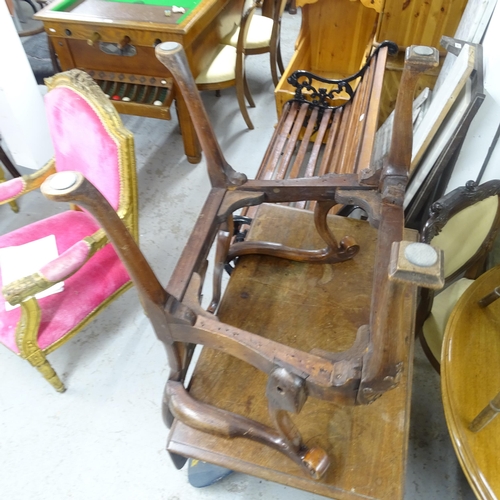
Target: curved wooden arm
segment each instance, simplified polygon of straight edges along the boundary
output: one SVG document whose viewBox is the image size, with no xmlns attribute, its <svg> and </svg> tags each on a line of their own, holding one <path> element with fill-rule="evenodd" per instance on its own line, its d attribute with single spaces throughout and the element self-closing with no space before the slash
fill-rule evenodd
<svg viewBox="0 0 500 500">
<path fill-rule="evenodd" d="M 166 42 L 156 46 L 155 50 L 156 56 L 167 68 L 171 73 L 177 86 L 181 93 L 192 118 L 193 124 L 206 157 L 209 176 L 213 187 L 226 187 L 232 185 L 243 185 L 247 179 L 246 175 L 235 171 L 227 162 L 224 157 L 217 140 L 200 97 L 196 84 L 192 75 L 182 46 L 174 42 Z"/>
<path fill-rule="evenodd" d="M 381 177 L 381 185 L 387 176 L 396 175 L 406 177 L 409 172 L 411 161 L 413 138 L 413 98 L 417 82 L 421 73 L 439 65 L 439 53 L 436 48 L 424 46 L 410 46 L 406 51 L 405 64 L 399 88 L 396 104 L 389 155 Z"/>
<path fill-rule="evenodd" d="M 50 200 L 72 202 L 86 209 L 94 216 L 108 236 L 137 289 L 143 307 L 152 324 L 158 338 L 167 346 L 173 343 L 172 337 L 166 318 L 165 307 L 170 296 L 163 288 L 139 248 L 137 244 L 115 211 L 108 202 L 96 188 L 78 172 L 63 172 L 49 177 L 41 187 L 42 194 Z M 173 378 L 180 376 L 183 365 L 179 351 L 167 348 L 170 366 L 174 373 Z"/>
</svg>

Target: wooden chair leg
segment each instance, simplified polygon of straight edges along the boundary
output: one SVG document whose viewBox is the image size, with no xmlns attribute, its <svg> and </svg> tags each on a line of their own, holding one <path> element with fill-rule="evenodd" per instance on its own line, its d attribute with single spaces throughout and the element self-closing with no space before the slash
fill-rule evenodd
<svg viewBox="0 0 500 500">
<path fill-rule="evenodd" d="M 66 390 L 64 385 L 46 358 L 45 353 L 38 347 L 37 338 L 41 317 L 41 313 L 40 308 L 36 299 L 33 297 L 21 303 L 21 318 L 20 325 L 23 326 L 16 331 L 16 341 L 22 358 L 27 359 L 58 392 L 63 392 Z"/>
<path fill-rule="evenodd" d="M 487 425 L 495 418 L 497 417 L 500 412 L 500 391 L 486 406 L 474 419 L 469 425 L 469 429 L 473 432 L 478 432 Z"/>
<path fill-rule="evenodd" d="M 240 109 L 242 115 L 249 129 L 254 129 L 253 124 L 249 116 L 246 108 L 245 97 L 244 82 L 243 84 L 244 76 L 238 77 L 238 74 L 236 77 L 236 90 L 238 102 Z"/>
<path fill-rule="evenodd" d="M 57 73 L 62 71 L 61 67 L 54 48 L 52 41 L 50 37 L 47 38 L 48 46 L 50 57 L 54 72 Z"/>
<path fill-rule="evenodd" d="M 189 394 L 180 382 L 168 381 L 166 385 L 165 394 L 171 412 L 177 419 L 190 427 L 216 435 L 228 438 L 242 437 L 254 440 L 272 448 L 288 457 L 300 466 L 309 475 L 317 479 L 323 476 L 329 465 L 328 457 L 322 449 L 315 447 L 309 448 L 304 444 L 300 435 L 295 429 L 291 429 L 291 422 L 279 412 L 273 415 L 280 423 L 280 430 L 273 428 L 237 414 L 198 401 Z M 295 438 L 292 442 L 280 432 L 283 426 L 287 426 L 287 434 L 293 433 Z"/>
<path fill-rule="evenodd" d="M 282 76 L 284 72 L 285 72 L 285 70 L 282 58 L 281 47 L 280 42 L 280 38 L 278 38 L 277 47 L 277 59 L 278 67 Z"/>
<path fill-rule="evenodd" d="M 34 353 L 27 358 L 27 359 L 42 375 L 58 392 L 65 392 L 66 388 L 46 358 L 42 351 L 38 351 L 37 353 Z"/>
<path fill-rule="evenodd" d="M 21 177 L 21 175 L 3 149 L 0 144 L 0 161 L 2 162 L 13 177 Z"/>
<path fill-rule="evenodd" d="M 288 10 L 289 14 L 294 15 L 298 12 L 297 11 L 296 0 L 291 0 L 288 4 Z"/>
<path fill-rule="evenodd" d="M 276 88 L 280 80 L 279 79 L 277 69 L 277 57 L 276 53 L 277 51 L 276 46 L 272 46 L 270 50 L 270 57 L 271 71 L 273 83 Z"/>
<path fill-rule="evenodd" d="M 255 107 L 255 104 L 249 88 L 248 85 L 247 79 L 246 78 L 246 74 L 243 75 L 244 85 L 244 90 L 246 98 L 250 106 L 251 107 Z"/>
<path fill-rule="evenodd" d="M 352 237 L 348 235 L 344 235 L 342 239 L 338 243 L 327 223 L 327 217 L 330 210 L 337 202 L 333 200 L 331 201 L 321 201 L 316 204 L 314 212 L 314 216 L 315 226 L 319 235 L 327 245 L 326 247 L 318 250 L 304 249 L 295 248 L 270 242 L 254 241 L 234 242 L 229 249 L 227 260 L 229 262 L 238 256 L 255 254 L 268 255 L 300 262 L 316 262 L 331 263 L 340 262 L 351 259 L 359 252 L 360 247 Z"/>
</svg>

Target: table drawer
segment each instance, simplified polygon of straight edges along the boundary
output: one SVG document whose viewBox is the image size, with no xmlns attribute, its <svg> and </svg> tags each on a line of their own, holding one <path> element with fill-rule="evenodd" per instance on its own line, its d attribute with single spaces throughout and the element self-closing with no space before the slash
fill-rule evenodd
<svg viewBox="0 0 500 500">
<path fill-rule="evenodd" d="M 182 42 L 182 36 L 173 33 L 169 33 L 156 30 L 151 32 L 150 30 L 108 26 L 94 23 L 90 24 L 70 22 L 62 22 L 44 21 L 45 28 L 49 36 L 77 40 L 81 40 L 95 45 L 101 42 L 121 43 L 125 36 L 129 36 L 131 45 L 149 47 L 153 47 L 158 43 L 165 41 L 173 41 Z"/>
</svg>

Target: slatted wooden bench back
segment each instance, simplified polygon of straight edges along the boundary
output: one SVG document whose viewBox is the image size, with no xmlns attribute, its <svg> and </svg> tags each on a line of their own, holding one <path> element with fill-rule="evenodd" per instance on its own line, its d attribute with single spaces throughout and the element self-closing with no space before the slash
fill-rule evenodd
<svg viewBox="0 0 500 500">
<path fill-rule="evenodd" d="M 261 180 L 272 179 L 286 179 L 319 176 L 331 173 L 357 173 L 369 167 L 373 149 L 383 84 L 383 79 L 388 53 L 393 47 L 388 44 L 379 48 L 352 82 L 357 85 L 350 96 L 343 88 L 343 82 L 349 79 L 328 82 L 321 80 L 323 87 L 318 90 L 302 87 L 296 97 L 285 104 L 281 117 L 263 159 L 256 178 Z M 308 202 L 296 202 L 295 206 L 301 208 L 313 208 Z M 337 91 L 331 90 L 340 83 L 341 88 Z M 299 81 L 306 72 L 299 72 Z M 289 80 L 289 84 L 294 79 L 293 75 Z"/>
</svg>

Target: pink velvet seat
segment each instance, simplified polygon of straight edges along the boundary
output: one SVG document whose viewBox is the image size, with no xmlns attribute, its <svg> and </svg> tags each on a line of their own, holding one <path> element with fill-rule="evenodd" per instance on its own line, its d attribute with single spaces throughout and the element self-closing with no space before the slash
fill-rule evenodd
<svg viewBox="0 0 500 500">
<path fill-rule="evenodd" d="M 67 211 L 29 225 L 0 237 L 0 249 L 22 245 L 54 234 L 59 257 L 40 268 L 38 272 L 8 284 L 1 283 L 3 293 L 0 299 L 0 343 L 32 363 L 57 390 L 64 391 L 64 386 L 46 359 L 46 355 L 74 335 L 106 305 L 131 285 L 129 277 L 104 233 L 95 221 L 87 212 L 78 209 Z M 45 99 L 48 120 L 56 157 L 37 173 L 0 184 L 0 201 L 6 203 L 38 187 L 52 173 L 64 171 L 79 171 L 98 188 L 121 218 L 133 236 L 137 239 L 137 188 L 133 136 L 122 124 L 119 115 L 100 89 L 89 76 L 77 69 L 54 76 L 46 82 L 50 90 Z M 34 295 L 63 280 L 63 291 L 38 299 Z M 6 302 L 22 306 L 11 310 L 6 310 Z"/>
</svg>

